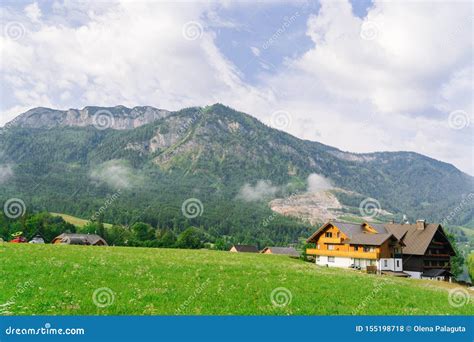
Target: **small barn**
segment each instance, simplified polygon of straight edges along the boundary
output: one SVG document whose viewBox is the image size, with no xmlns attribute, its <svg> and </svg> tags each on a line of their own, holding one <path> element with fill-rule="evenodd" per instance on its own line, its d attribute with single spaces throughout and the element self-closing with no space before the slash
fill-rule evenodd
<svg viewBox="0 0 474 342">
<path fill-rule="evenodd" d="M 266 247 L 260 252 L 264 254 L 269 254 L 286 255 L 292 257 L 299 257 L 300 255 L 295 248 L 291 247 Z"/>
<path fill-rule="evenodd" d="M 108 246 L 107 242 L 101 237 L 95 234 L 83 234 L 63 233 L 53 239 L 52 244 L 59 244 L 82 245 L 106 246 Z"/>
<path fill-rule="evenodd" d="M 230 252 L 243 253 L 257 253 L 259 252 L 257 247 L 256 246 L 248 245 L 233 245 L 231 249 L 229 250 Z"/>
</svg>

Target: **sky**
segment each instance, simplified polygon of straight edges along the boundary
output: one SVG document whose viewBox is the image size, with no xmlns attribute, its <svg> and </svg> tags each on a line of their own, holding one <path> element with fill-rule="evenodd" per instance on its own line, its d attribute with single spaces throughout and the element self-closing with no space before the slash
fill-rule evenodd
<svg viewBox="0 0 474 342">
<path fill-rule="evenodd" d="M 1 26 L 0 47 L 0 127 L 31 107 L 81 108 L 85 106 L 148 105 L 170 110 L 221 103 L 250 114 L 267 124 L 303 139 L 313 140 L 351 152 L 398 151 L 414 151 L 451 164 L 474 176 L 473 59 L 474 3 L 470 1 L 447 2 L 435 1 L 398 2 L 360 1 L 194 1 L 59 1 L 2 1 L 0 9 Z"/>
</svg>

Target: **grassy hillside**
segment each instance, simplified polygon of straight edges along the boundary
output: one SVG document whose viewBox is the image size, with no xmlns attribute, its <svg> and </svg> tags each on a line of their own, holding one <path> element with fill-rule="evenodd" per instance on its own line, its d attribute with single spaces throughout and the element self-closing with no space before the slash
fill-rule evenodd
<svg viewBox="0 0 474 342">
<path fill-rule="evenodd" d="M 64 220 L 65 221 L 74 225 L 78 227 L 82 227 L 86 225 L 90 221 L 73 216 L 65 214 L 59 213 L 51 213 L 51 215 L 56 216 L 62 217 Z M 109 228 L 113 227 L 112 226 L 111 224 L 105 223 L 104 222 L 104 227 Z"/>
<path fill-rule="evenodd" d="M 453 284 L 368 275 L 348 270 L 317 267 L 313 264 L 281 256 L 254 254 L 236 254 L 224 252 L 196 250 L 149 249 L 141 248 L 3 244 L 0 251 L 0 310 L 2 314 L 24 315 L 37 314 L 108 315 L 223 314 L 262 315 L 389 314 L 411 315 L 434 314 L 471 314 L 474 310 L 474 301 L 457 308 L 450 305 L 447 292 L 457 286 Z M 273 297 L 276 303 L 283 303 L 291 296 L 289 303 L 280 307 L 272 304 L 272 290 L 280 294 Z M 95 290 L 97 303 L 113 303 L 106 307 L 95 306 L 93 298 Z"/>
</svg>

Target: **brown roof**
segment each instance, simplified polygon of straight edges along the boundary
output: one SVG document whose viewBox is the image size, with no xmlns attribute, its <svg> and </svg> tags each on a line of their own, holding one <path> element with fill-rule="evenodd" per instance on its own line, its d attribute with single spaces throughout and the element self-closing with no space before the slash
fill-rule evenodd
<svg viewBox="0 0 474 342">
<path fill-rule="evenodd" d="M 379 246 L 383 244 L 387 239 L 392 238 L 396 239 L 394 235 L 389 233 L 383 234 L 375 234 L 361 233 L 357 233 L 359 234 L 355 234 L 349 239 L 344 240 L 344 243 L 354 244 L 361 245 L 370 245 Z"/>
<path fill-rule="evenodd" d="M 63 233 L 53 239 L 53 243 L 58 240 L 62 243 L 66 244 L 89 245 L 95 245 L 100 243 L 101 242 L 105 245 L 107 245 L 107 243 L 103 238 L 98 235 L 94 234 L 83 234 L 67 233 Z"/>
<path fill-rule="evenodd" d="M 248 245 L 233 245 L 234 248 L 239 252 L 256 253 L 258 253 L 259 252 L 257 247 L 256 246 Z"/>
<path fill-rule="evenodd" d="M 313 234 L 307 240 L 307 242 L 314 242 L 314 239 L 329 225 L 335 226 L 341 230 L 349 239 L 344 240 L 344 243 L 366 245 L 375 245 L 377 246 L 382 244 L 388 239 L 393 236 L 396 238 L 395 234 L 387 231 L 382 225 L 378 224 L 377 225 L 370 223 L 369 225 L 377 230 L 379 232 L 376 234 L 366 233 L 363 223 L 352 223 L 337 221 L 330 221 L 321 227 Z"/>
<path fill-rule="evenodd" d="M 440 225 L 435 223 L 427 224 L 425 225 L 424 229 L 418 229 L 416 224 L 393 224 L 389 223 L 384 225 L 386 229 L 396 236 L 405 235 L 403 239 L 404 244 L 406 245 L 403 250 L 403 254 L 424 255 L 436 232 L 439 230 L 441 234 L 445 235 L 444 231 Z"/>
<path fill-rule="evenodd" d="M 260 252 L 262 253 L 267 252 L 265 251 L 270 250 L 272 254 L 276 254 L 293 256 L 297 257 L 300 255 L 299 254 L 295 248 L 291 247 L 266 247 Z"/>
</svg>

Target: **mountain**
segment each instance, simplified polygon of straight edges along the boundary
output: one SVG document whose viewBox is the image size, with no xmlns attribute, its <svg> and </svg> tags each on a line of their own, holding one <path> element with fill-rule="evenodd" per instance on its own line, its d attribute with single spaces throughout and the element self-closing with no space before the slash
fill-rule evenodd
<svg viewBox="0 0 474 342">
<path fill-rule="evenodd" d="M 340 213 L 359 214 L 359 203 L 369 197 L 377 200 L 384 215 L 392 212 L 398 220 L 404 213 L 411 220 L 422 218 L 432 221 L 448 220 L 449 224 L 473 224 L 473 205 L 466 200 L 473 191 L 473 178 L 450 165 L 413 152 L 385 152 L 358 154 L 347 152 L 316 142 L 303 140 L 267 126 L 251 116 L 217 104 L 203 108 L 194 107 L 172 112 L 146 107 L 125 108 L 120 106 L 111 108 L 87 107 L 82 110 L 58 111 L 40 108 L 24 113 L 0 131 L 0 165 L 11 174 L 0 189 L 0 198 L 22 198 L 30 209 L 62 212 L 85 218 L 89 217 L 102 207 L 111 194 L 120 190 L 120 195 L 99 214 L 105 222 L 126 224 L 138 220 L 179 230 L 190 224 L 201 227 L 215 236 L 231 236 L 239 242 L 284 243 L 306 235 L 312 228 L 300 221 L 274 214 L 269 207 L 269 202 L 276 198 L 296 198 L 306 192 L 308 176 L 316 174 L 331 184 L 324 189 L 333 194 L 341 204 Z M 97 129 L 92 117 L 103 110 L 113 113 L 111 129 Z M 198 215 L 182 215 L 183 205 L 187 199 L 197 199 Z"/>
<path fill-rule="evenodd" d="M 84 127 L 94 125 L 100 128 L 108 128 L 120 130 L 123 129 L 132 129 L 165 117 L 169 115 L 169 111 L 159 109 L 149 106 L 144 106 L 129 108 L 123 106 L 107 107 L 91 107 L 87 106 L 80 110 L 76 109 L 62 110 L 58 110 L 41 107 L 32 109 L 18 116 L 11 122 L 6 125 L 9 126 L 32 128 L 77 127 Z"/>
</svg>

